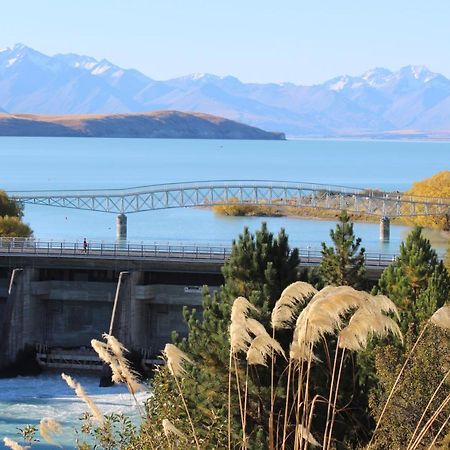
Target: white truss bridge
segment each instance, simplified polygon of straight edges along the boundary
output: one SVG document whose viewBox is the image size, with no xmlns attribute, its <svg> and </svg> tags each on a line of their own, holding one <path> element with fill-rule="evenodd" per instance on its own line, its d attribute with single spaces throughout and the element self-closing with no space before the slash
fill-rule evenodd
<svg viewBox="0 0 450 450">
<path fill-rule="evenodd" d="M 423 197 L 409 196 L 398 192 L 391 193 L 341 186 L 295 182 L 265 181 L 204 181 L 153 185 L 122 189 L 95 190 L 21 191 L 7 192 L 10 197 L 22 203 L 96 211 L 118 214 L 128 214 L 161 209 L 222 205 L 230 203 L 275 206 L 309 207 L 319 209 L 341 210 L 345 209 L 350 212 L 360 212 L 381 217 L 419 216 L 430 215 L 444 215 L 450 213 L 450 198 Z"/>
<path fill-rule="evenodd" d="M 342 186 L 296 182 L 247 180 L 247 181 L 232 180 L 230 181 L 207 181 L 161 184 L 122 189 L 94 190 L 28 191 L 7 192 L 11 198 L 21 203 L 95 211 L 117 214 L 117 237 L 122 240 L 126 238 L 127 221 L 126 214 L 173 208 L 198 207 L 208 207 L 233 203 L 237 204 L 320 209 L 340 211 L 344 209 L 351 213 L 358 213 L 380 217 L 380 238 L 389 240 L 389 219 L 395 217 L 430 216 L 450 216 L 450 198 L 424 197 L 411 196 L 398 192 L 386 192 Z"/>
</svg>

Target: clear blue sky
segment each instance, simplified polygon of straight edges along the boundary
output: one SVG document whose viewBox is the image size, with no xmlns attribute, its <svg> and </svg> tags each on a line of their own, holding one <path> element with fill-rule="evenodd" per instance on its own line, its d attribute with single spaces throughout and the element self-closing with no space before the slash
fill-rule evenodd
<svg viewBox="0 0 450 450">
<path fill-rule="evenodd" d="M 0 14 L 0 49 L 20 42 L 48 54 L 73 52 L 107 59 L 126 68 L 136 68 L 154 79 L 166 79 L 196 72 L 206 72 L 221 75 L 232 74 L 244 81 L 267 82 L 289 81 L 304 84 L 314 84 L 341 74 L 357 75 L 373 67 L 384 67 L 395 70 L 407 64 L 422 64 L 450 78 L 450 0 L 276 0 L 111 0 L 2 0 Z"/>
</svg>

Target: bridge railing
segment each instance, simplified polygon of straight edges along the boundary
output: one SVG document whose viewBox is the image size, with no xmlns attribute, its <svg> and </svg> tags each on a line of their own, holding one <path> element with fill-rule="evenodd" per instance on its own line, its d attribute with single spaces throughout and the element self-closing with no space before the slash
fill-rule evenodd
<svg viewBox="0 0 450 450">
<path fill-rule="evenodd" d="M 200 245 L 192 244 L 162 243 L 148 244 L 144 243 L 98 242 L 91 242 L 85 247 L 83 242 L 63 241 L 45 241 L 22 238 L 0 238 L 0 254 L 20 254 L 28 256 L 53 256 L 91 258 L 95 257 L 116 258 L 177 259 L 192 260 L 208 260 L 223 261 L 231 255 L 231 247 L 223 246 Z M 398 254 L 390 254 L 369 252 L 365 254 L 366 266 L 385 267 L 394 261 Z M 322 260 L 322 254 L 320 249 L 302 245 L 299 249 L 299 255 L 303 264 L 317 265 Z"/>
</svg>

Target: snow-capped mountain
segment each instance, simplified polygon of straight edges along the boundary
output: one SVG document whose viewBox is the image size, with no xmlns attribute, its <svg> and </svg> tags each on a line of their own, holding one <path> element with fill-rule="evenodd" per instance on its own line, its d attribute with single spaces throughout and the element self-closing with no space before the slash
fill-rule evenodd
<svg viewBox="0 0 450 450">
<path fill-rule="evenodd" d="M 48 56 L 23 45 L 19 44 L 11 48 L 0 50 L 0 106 L 10 113 L 68 114 L 141 112 L 167 109 L 214 114 L 270 130 L 284 131 L 291 136 L 327 136 L 377 134 L 398 130 L 416 130 L 426 132 L 450 129 L 450 80 L 440 74 L 432 72 L 423 66 L 407 66 L 395 71 L 379 68 L 372 69 L 359 76 L 340 76 L 319 85 L 302 86 L 291 83 L 243 83 L 234 77 L 205 74 L 193 74 L 165 81 L 156 81 L 134 69 L 123 69 L 106 60 L 72 54 Z"/>
</svg>

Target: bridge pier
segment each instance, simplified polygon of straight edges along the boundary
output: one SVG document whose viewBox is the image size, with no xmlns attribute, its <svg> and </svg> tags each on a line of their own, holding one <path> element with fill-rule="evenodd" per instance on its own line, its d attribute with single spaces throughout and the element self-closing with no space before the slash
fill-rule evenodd
<svg viewBox="0 0 450 450">
<path fill-rule="evenodd" d="M 122 214 L 118 215 L 116 221 L 116 239 L 119 241 L 126 241 L 127 239 L 127 217 L 126 215 L 122 213 Z"/>
<path fill-rule="evenodd" d="M 390 221 L 389 217 L 385 216 L 383 216 L 380 220 L 380 240 L 385 241 L 389 241 L 390 237 Z"/>
</svg>

